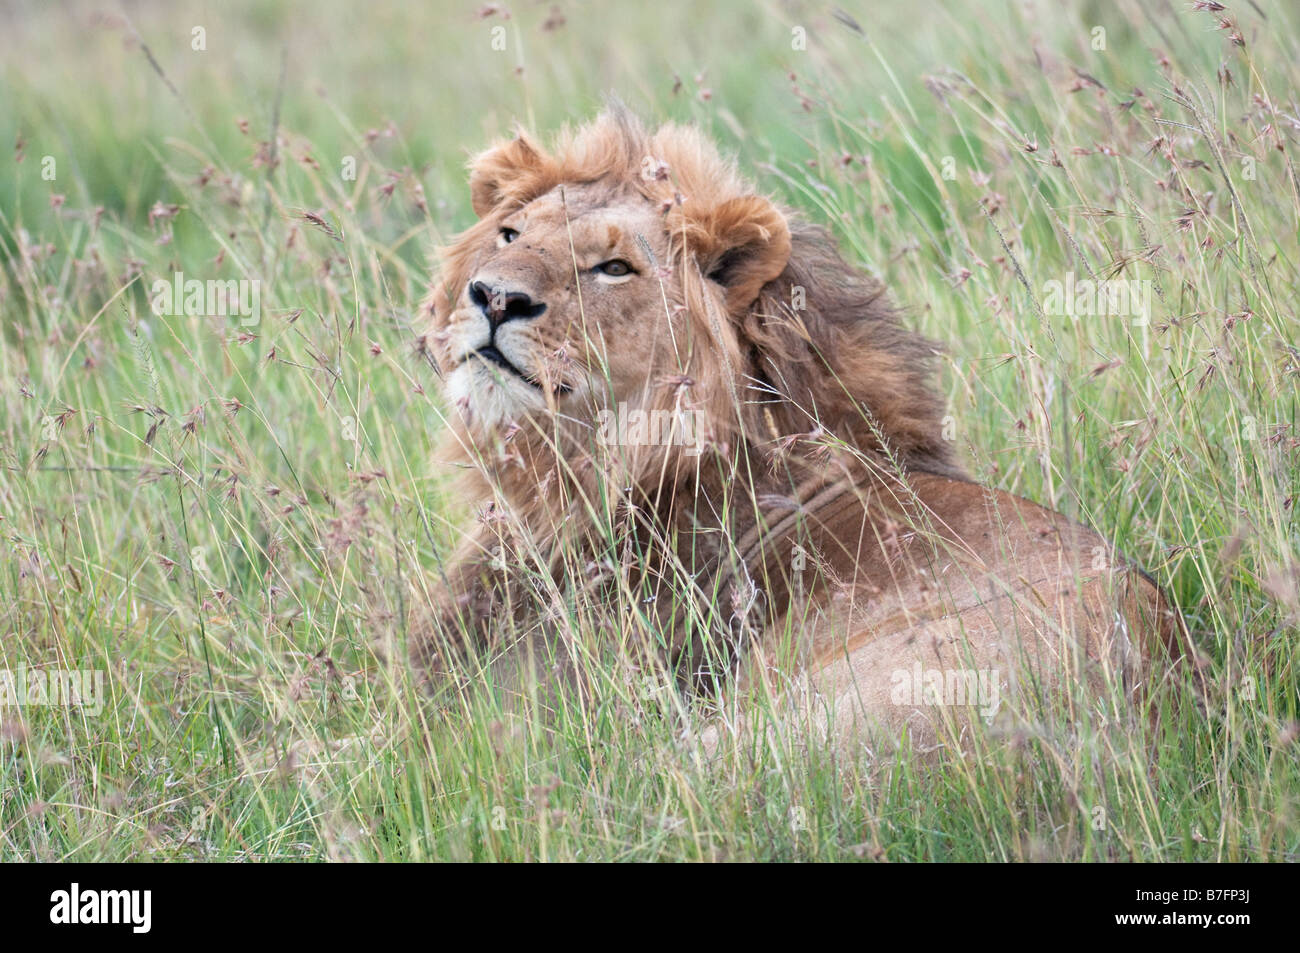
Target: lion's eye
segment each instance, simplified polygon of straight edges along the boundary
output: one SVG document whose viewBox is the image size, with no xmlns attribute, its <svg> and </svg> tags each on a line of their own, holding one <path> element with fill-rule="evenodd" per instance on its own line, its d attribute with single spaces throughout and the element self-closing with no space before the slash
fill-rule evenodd
<svg viewBox="0 0 1300 953">
<path fill-rule="evenodd" d="M 596 266 L 594 270 L 599 273 L 611 277 L 619 277 L 628 276 L 634 273 L 630 264 L 624 260 L 614 259 L 602 263 Z"/>
<path fill-rule="evenodd" d="M 501 246 L 512 243 L 520 235 L 517 230 L 503 226 L 499 233 L 498 240 L 498 245 Z"/>
</svg>

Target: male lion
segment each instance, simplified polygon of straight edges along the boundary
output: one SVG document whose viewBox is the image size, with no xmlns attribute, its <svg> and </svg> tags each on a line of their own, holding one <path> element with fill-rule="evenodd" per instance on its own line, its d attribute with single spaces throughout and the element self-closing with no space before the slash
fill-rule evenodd
<svg viewBox="0 0 1300 953">
<path fill-rule="evenodd" d="M 840 739 L 871 729 L 932 739 L 945 702 L 961 724 L 1008 701 L 1110 683 L 1132 701 L 1185 650 L 1180 618 L 1145 574 L 1124 564 L 1097 534 L 1039 506 L 967 480 L 942 433 L 943 404 L 931 386 L 934 345 L 902 326 L 881 285 L 844 263 L 826 231 L 759 195 L 698 130 L 671 124 L 651 132 L 616 105 L 548 150 L 522 133 L 473 159 L 469 186 L 478 221 L 444 251 L 440 273 L 424 306 L 432 321 L 426 338 L 451 409 L 445 450 L 465 468 L 464 494 L 479 510 L 440 580 L 430 617 L 414 631 L 412 658 L 433 681 L 475 670 L 527 695 L 540 683 L 578 683 L 591 654 L 610 648 L 640 671 L 669 672 L 686 692 L 723 691 L 762 679 Z M 606 644 L 575 638 L 574 619 Z M 582 601 L 607 609 L 594 627 Z"/>
</svg>

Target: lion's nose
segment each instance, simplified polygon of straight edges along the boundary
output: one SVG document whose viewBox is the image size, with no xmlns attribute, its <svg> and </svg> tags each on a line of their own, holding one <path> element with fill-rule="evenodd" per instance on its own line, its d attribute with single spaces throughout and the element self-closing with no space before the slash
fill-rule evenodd
<svg viewBox="0 0 1300 953">
<path fill-rule="evenodd" d="M 494 285 L 482 280 L 475 280 L 470 283 L 469 290 L 470 299 L 480 308 L 489 321 L 493 329 L 511 319 L 529 319 L 539 317 L 548 307 L 543 303 L 534 302 L 529 294 L 521 290 L 511 289 L 501 285 Z"/>
</svg>

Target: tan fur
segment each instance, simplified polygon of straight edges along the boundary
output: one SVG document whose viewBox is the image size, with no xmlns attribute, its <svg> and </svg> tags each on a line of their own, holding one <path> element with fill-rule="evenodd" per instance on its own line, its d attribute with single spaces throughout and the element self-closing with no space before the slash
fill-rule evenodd
<svg viewBox="0 0 1300 953">
<path fill-rule="evenodd" d="M 897 701 L 897 674 L 914 666 L 998 670 L 1008 685 L 1047 689 L 1120 680 L 1131 694 L 1183 652 L 1182 624 L 1153 584 L 1126 564 L 1095 534 L 1033 504 L 967 482 L 942 435 L 943 404 L 931 387 L 935 346 L 902 326 L 880 284 L 845 264 L 826 233 L 759 195 L 696 129 L 671 125 L 649 132 L 618 107 L 545 149 L 524 134 L 494 146 L 471 162 L 470 190 L 479 221 L 442 252 L 439 276 L 424 306 L 431 322 L 426 338 L 452 405 L 444 456 L 464 467 L 463 496 L 478 508 L 413 644 L 413 658 L 435 681 L 460 652 L 497 654 L 505 630 L 555 634 L 554 602 L 566 590 L 642 592 L 661 660 L 688 690 L 777 677 L 789 698 L 817 699 L 815 717 L 841 739 L 875 728 L 933 735 L 935 708 Z M 620 407 L 698 425 L 692 439 L 608 441 L 598 426 Z M 470 354 L 489 340 L 489 311 L 502 321 L 491 341 L 520 374 Z M 637 272 L 626 280 L 600 275 L 595 266 L 612 259 L 626 260 Z M 590 586 L 570 570 L 592 566 Z"/>
</svg>

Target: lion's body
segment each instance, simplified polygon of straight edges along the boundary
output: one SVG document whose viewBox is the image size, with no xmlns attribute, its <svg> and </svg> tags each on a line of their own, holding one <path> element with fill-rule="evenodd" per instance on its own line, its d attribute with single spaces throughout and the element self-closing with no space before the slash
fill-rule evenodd
<svg viewBox="0 0 1300 953">
<path fill-rule="evenodd" d="M 1008 494 L 930 474 L 913 474 L 905 483 L 889 481 L 865 494 L 857 490 L 825 493 L 826 501 L 801 517 L 802 572 L 788 571 L 778 559 L 761 568 L 770 593 L 788 593 L 781 616 L 772 620 L 767 653 L 755 652 L 741 672 L 748 678 L 777 679 L 791 699 L 808 706 L 803 718 L 843 739 L 861 737 L 876 728 L 895 740 L 905 732 L 914 744 L 933 743 L 952 736 L 937 729 L 945 710 L 956 710 L 959 732 L 970 715 L 1038 711 L 1054 697 L 1106 697 L 1106 686 L 1117 686 L 1129 699 L 1147 691 L 1149 678 L 1182 649 L 1180 621 L 1147 576 L 1118 562 L 1101 537 L 1055 513 Z"/>
<path fill-rule="evenodd" d="M 447 454 L 468 464 L 465 492 L 482 510 L 447 573 L 431 624 L 417 636 L 413 655 L 433 673 L 451 667 L 458 648 L 490 652 L 501 629 L 548 631 L 539 602 L 520 589 L 520 553 L 573 588 L 573 566 L 591 565 L 640 597 L 661 657 L 685 687 L 739 684 L 776 675 L 788 698 L 815 699 L 836 735 L 909 725 L 914 736 L 932 728 L 935 709 L 920 688 L 908 695 L 901 672 L 976 672 L 1019 690 L 1033 683 L 1049 691 L 1117 680 L 1131 693 L 1181 651 L 1180 623 L 1155 586 L 1111 552 L 1098 535 L 1036 505 L 966 481 L 942 432 L 943 405 L 931 388 L 933 345 L 901 326 L 880 285 L 846 265 L 825 233 L 758 197 L 697 131 L 668 126 L 651 135 L 617 109 L 564 140 L 554 156 L 521 137 L 486 152 L 472 165 L 471 190 L 481 220 L 448 250 L 429 302 L 430 342 L 454 410 Z"/>
</svg>

